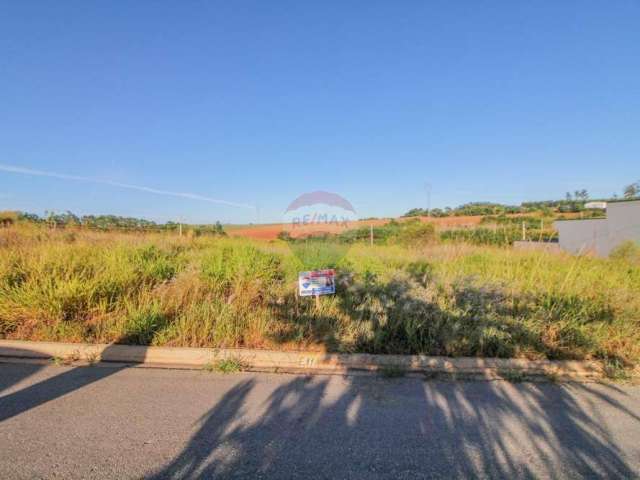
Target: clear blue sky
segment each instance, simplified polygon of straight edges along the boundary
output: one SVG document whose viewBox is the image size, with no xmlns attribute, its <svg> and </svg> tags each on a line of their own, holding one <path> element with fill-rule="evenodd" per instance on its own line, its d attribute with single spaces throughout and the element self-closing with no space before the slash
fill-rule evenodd
<svg viewBox="0 0 640 480">
<path fill-rule="evenodd" d="M 250 222 L 256 219 L 253 209 L 120 187 L 114 184 L 136 185 L 169 192 L 184 192 L 240 204 L 260 205 L 262 221 L 279 221 L 288 203 L 304 191 L 327 190 L 348 197 L 361 216 L 392 216 L 426 203 L 424 183 L 432 184 L 432 208 L 478 200 L 518 203 L 524 200 L 561 198 L 567 190 L 587 188 L 593 196 L 607 196 L 640 177 L 640 4 L 637 0 L 581 1 L 295 1 L 110 2 L 86 1 L 43 2 L 3 0 L 0 4 L 0 165 L 93 179 L 109 183 L 0 171 L 0 208 L 15 208 L 39 213 L 48 210 L 140 216 L 157 220 Z"/>
</svg>

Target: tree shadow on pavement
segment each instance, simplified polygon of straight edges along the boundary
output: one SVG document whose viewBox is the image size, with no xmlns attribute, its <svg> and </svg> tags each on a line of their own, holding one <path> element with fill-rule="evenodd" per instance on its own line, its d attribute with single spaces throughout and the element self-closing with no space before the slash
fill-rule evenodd
<svg viewBox="0 0 640 480">
<path fill-rule="evenodd" d="M 182 452 L 162 469 L 152 474 L 152 479 L 217 478 L 412 478 L 538 478 L 589 477 L 630 478 L 637 475 L 607 425 L 609 415 L 640 432 L 640 418 L 623 404 L 624 392 L 612 386 L 584 384 L 428 381 L 420 379 L 386 379 L 365 376 L 331 377 L 297 377 L 273 390 L 266 401 L 258 401 L 260 377 L 240 382 L 202 418 L 197 430 Z M 411 279 L 398 278 L 385 283 L 362 286 L 356 283 L 343 288 L 336 307 L 367 335 L 357 341 L 360 351 L 379 353 L 423 353 L 447 355 L 450 350 L 467 355 L 510 357 L 517 348 L 555 355 L 563 354 L 541 343 L 539 336 L 518 322 L 506 321 L 528 307 L 524 298 L 516 313 L 500 290 L 480 289 L 470 284 L 456 285 L 452 296 L 455 309 L 446 312 L 415 285 Z M 336 318 L 303 310 L 300 316 L 289 315 L 291 298 L 276 313 L 286 327 L 280 342 L 309 338 L 331 350 L 342 349 L 340 339 L 332 335 Z M 588 346 L 585 338 L 578 343 Z"/>
<path fill-rule="evenodd" d="M 22 363 L 17 367 L 9 369 L 2 368 L 4 364 L 0 363 L 0 394 L 14 385 L 36 373 L 42 369 L 44 365 L 43 364 L 29 363 Z M 31 352 L 27 350 L 18 348 L 11 348 L 9 352 L 12 357 L 29 356 Z"/>
<path fill-rule="evenodd" d="M 631 428 L 640 429 L 638 416 L 621 405 L 622 393 L 603 385 L 487 382 L 425 382 L 419 379 L 384 379 L 373 377 L 297 377 L 275 388 L 265 401 L 256 403 L 255 388 L 260 378 L 239 381 L 202 419 L 197 430 L 181 453 L 150 479 L 219 478 L 439 478 L 547 478 L 584 477 L 631 478 L 637 476 L 606 426 L 607 415 L 615 416 Z"/>
<path fill-rule="evenodd" d="M 112 375 L 126 367 L 115 365 L 94 367 L 72 367 L 64 372 L 48 378 L 19 390 L 0 397 L 0 422 L 13 417 L 45 403 L 56 399 Z M 46 365 L 40 364 L 22 364 L 17 368 L 12 368 L 9 376 L 3 369 L 0 375 L 0 392 L 4 391 L 23 380 L 41 370 Z M 16 357 L 25 357 L 25 349 L 16 349 Z M 110 348 L 115 348 L 111 346 L 105 349 L 103 355 L 108 354 Z M 32 357 L 39 357 L 35 353 Z"/>
</svg>

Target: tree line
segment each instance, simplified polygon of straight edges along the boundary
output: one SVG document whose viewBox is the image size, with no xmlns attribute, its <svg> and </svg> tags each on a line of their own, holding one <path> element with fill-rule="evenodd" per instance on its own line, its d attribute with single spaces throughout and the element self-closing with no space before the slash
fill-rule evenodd
<svg viewBox="0 0 640 480">
<path fill-rule="evenodd" d="M 535 201 L 523 202 L 519 205 L 511 205 L 488 202 L 470 202 L 454 208 L 449 207 L 428 209 L 422 208 L 414 208 L 405 213 L 403 217 L 424 216 L 437 217 L 460 216 L 483 216 L 541 212 L 547 215 L 555 213 L 574 213 L 586 210 L 585 205 L 591 201 L 599 201 L 608 202 L 621 200 L 615 193 L 611 198 L 599 199 L 591 199 L 587 190 L 583 189 L 572 192 L 567 192 L 564 199 L 558 200 Z M 632 200 L 640 199 L 640 180 L 626 186 L 623 190 L 622 200 Z"/>
<path fill-rule="evenodd" d="M 99 230 L 154 231 L 173 231 L 178 232 L 183 228 L 198 234 L 207 234 L 226 235 L 222 224 L 218 221 L 213 224 L 184 224 L 172 221 L 160 223 L 140 218 L 111 215 L 87 215 L 79 216 L 69 211 L 58 213 L 45 211 L 44 216 L 26 212 L 0 212 L 0 223 L 6 226 L 18 222 L 27 222 L 49 226 L 55 228 L 78 227 Z"/>
</svg>

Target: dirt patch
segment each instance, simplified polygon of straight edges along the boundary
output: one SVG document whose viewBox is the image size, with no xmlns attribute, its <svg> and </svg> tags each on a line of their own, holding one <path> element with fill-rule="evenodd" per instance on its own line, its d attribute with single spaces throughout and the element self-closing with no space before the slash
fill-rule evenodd
<svg viewBox="0 0 640 480">
<path fill-rule="evenodd" d="M 226 230 L 228 235 L 234 237 L 242 237 L 263 240 L 275 240 L 280 232 L 291 229 L 289 225 L 281 224 L 267 224 L 261 225 L 235 226 Z M 421 221 L 427 223 L 432 223 L 437 227 L 442 229 L 462 227 L 471 227 L 479 225 L 483 217 L 481 216 L 458 216 L 454 217 L 444 217 L 440 218 L 422 217 L 399 218 L 394 220 L 401 222 L 417 218 Z M 371 220 L 361 220 L 352 222 L 348 222 L 346 228 L 342 225 L 331 225 L 323 226 L 323 231 L 338 234 L 348 230 L 371 226 L 377 227 L 386 224 L 393 219 L 373 219 Z M 304 227 L 298 227 L 297 231 L 291 236 L 305 236 L 312 232 Z"/>
</svg>

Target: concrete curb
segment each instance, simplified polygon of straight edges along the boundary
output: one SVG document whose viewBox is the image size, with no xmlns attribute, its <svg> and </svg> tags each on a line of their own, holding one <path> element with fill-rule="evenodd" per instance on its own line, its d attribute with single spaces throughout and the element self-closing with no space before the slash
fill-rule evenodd
<svg viewBox="0 0 640 480">
<path fill-rule="evenodd" d="M 155 347 L 109 344 L 81 344 L 8 340 L 0 340 L 0 360 L 43 360 L 58 359 L 71 363 L 86 363 L 109 362 L 147 366 L 166 367 L 202 368 L 224 359 L 237 359 L 245 370 L 302 373 L 319 373 L 342 374 L 354 371 L 378 371 L 431 374 L 479 375 L 485 378 L 499 378 L 513 375 L 536 376 L 545 376 L 554 378 L 584 380 L 602 378 L 604 369 L 598 361 L 563 361 L 487 358 L 456 358 L 416 355 L 339 354 L 316 352 L 295 352 L 243 349 Z"/>
</svg>

